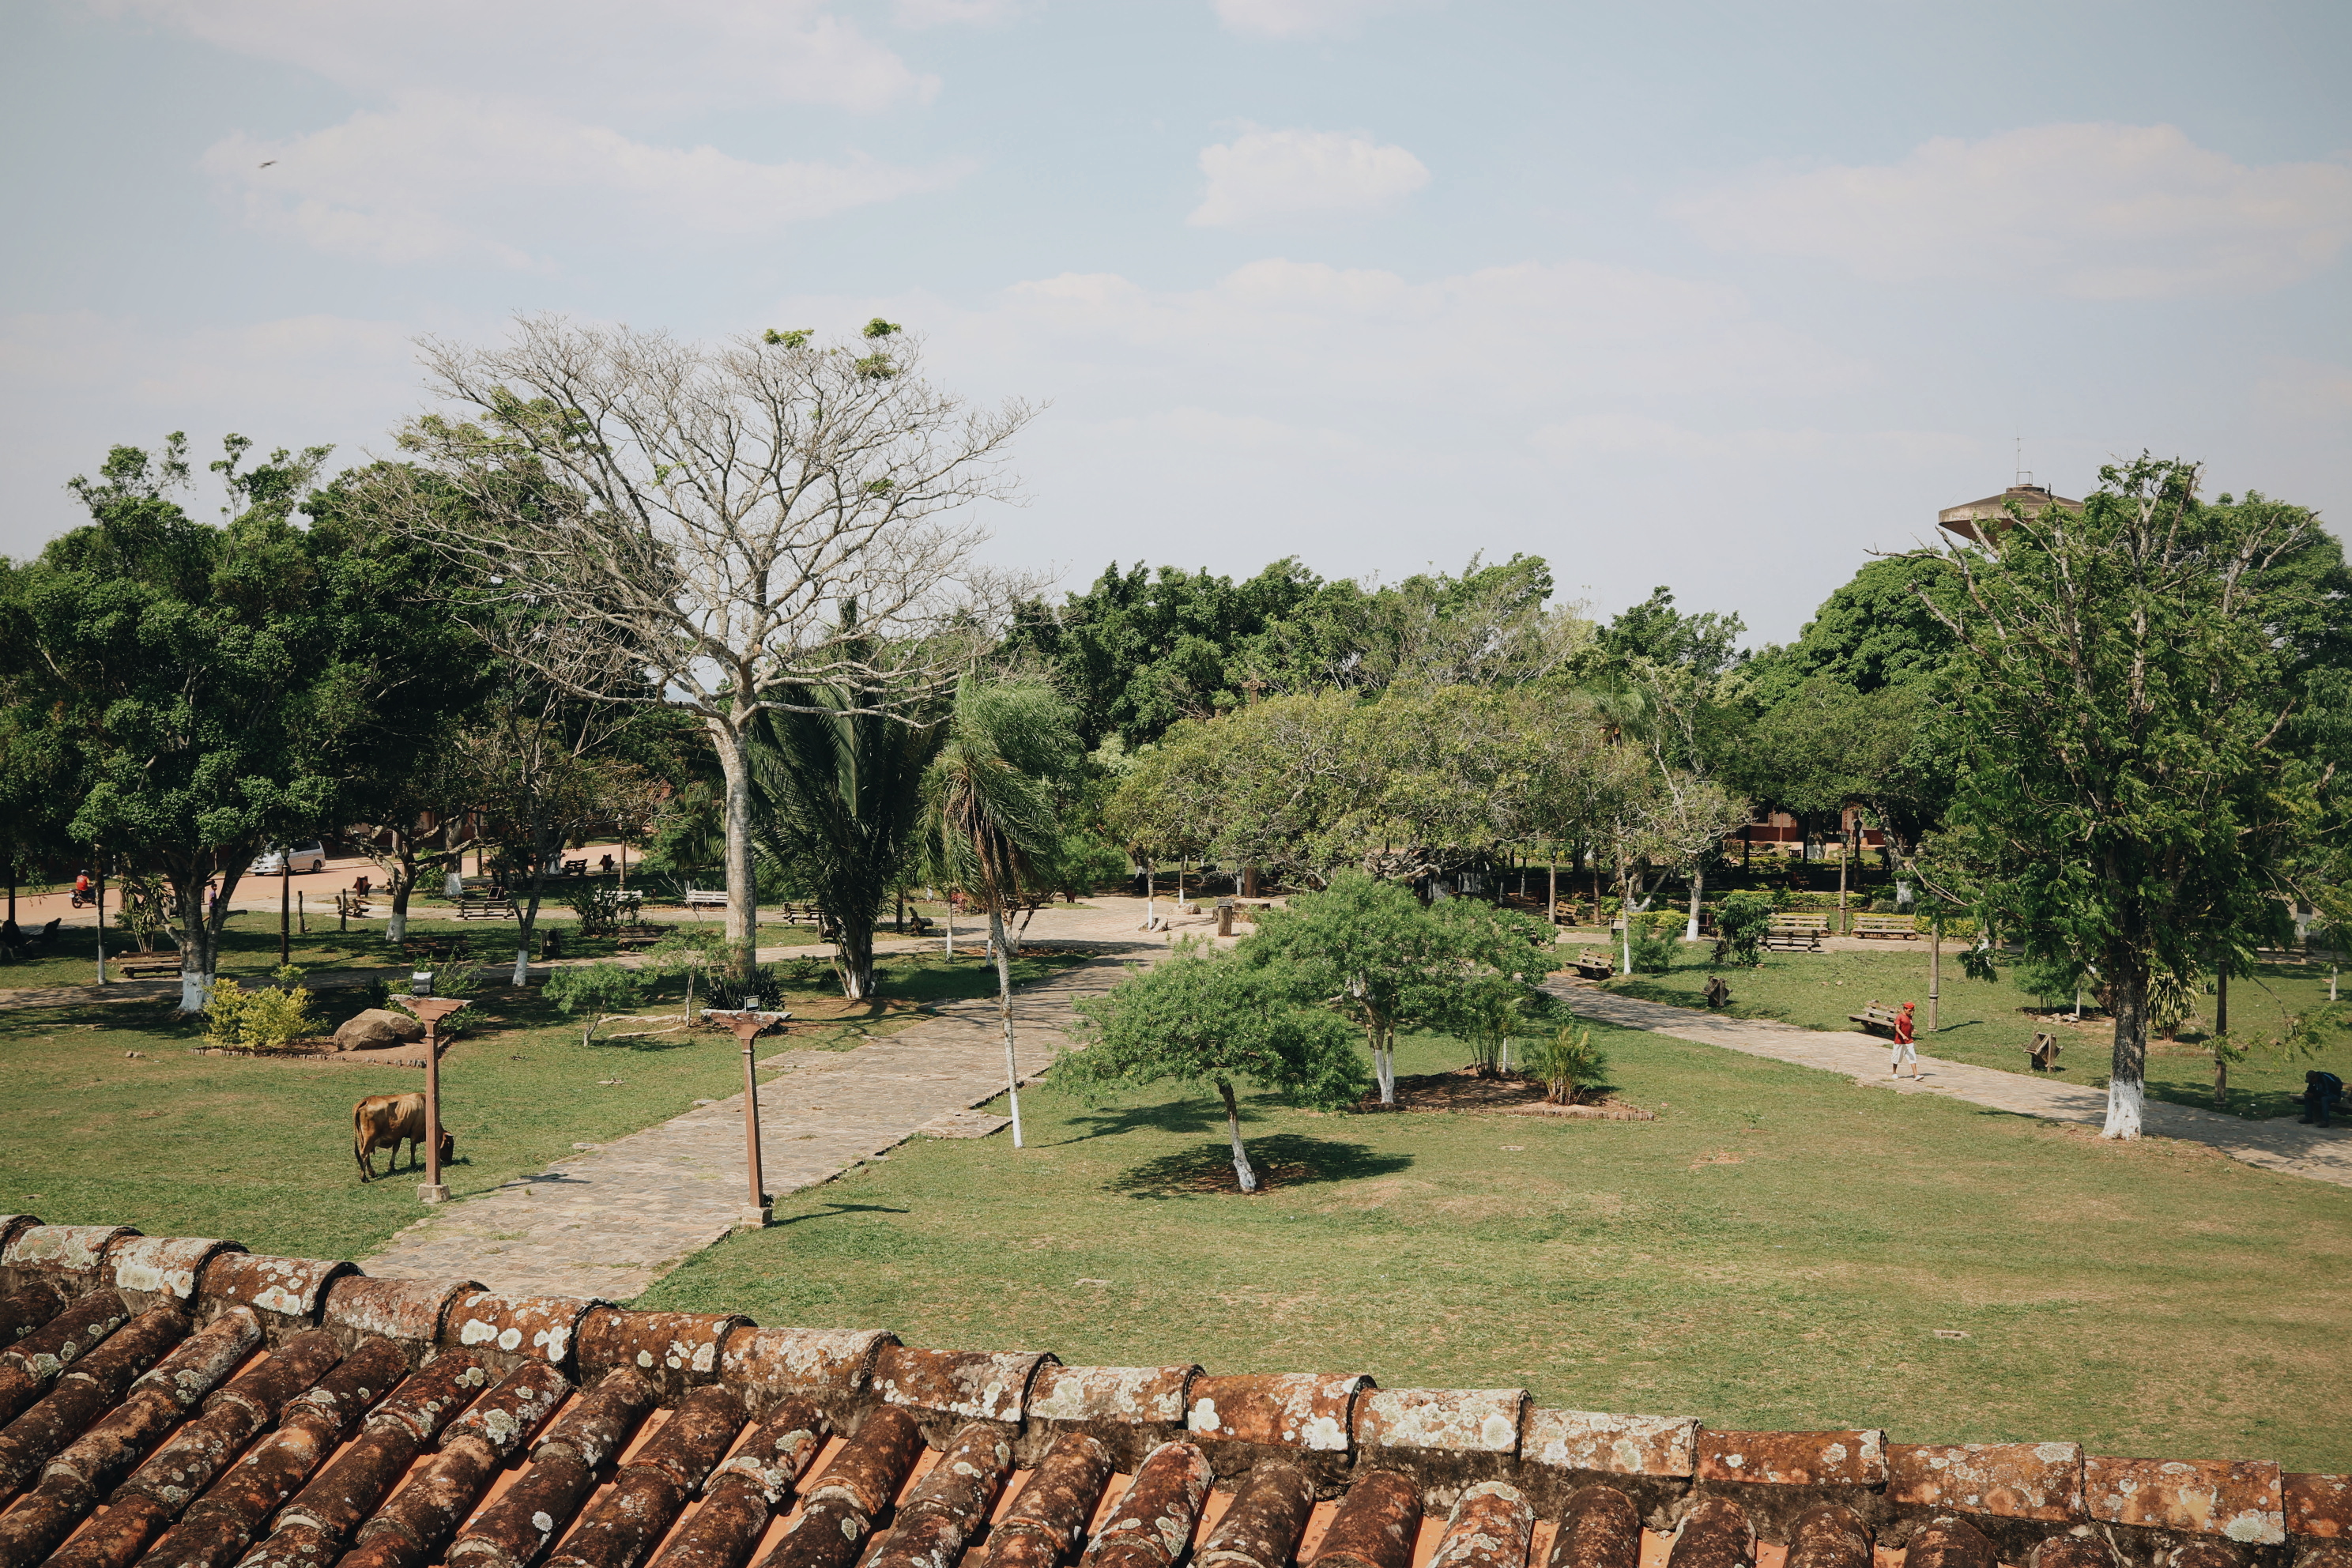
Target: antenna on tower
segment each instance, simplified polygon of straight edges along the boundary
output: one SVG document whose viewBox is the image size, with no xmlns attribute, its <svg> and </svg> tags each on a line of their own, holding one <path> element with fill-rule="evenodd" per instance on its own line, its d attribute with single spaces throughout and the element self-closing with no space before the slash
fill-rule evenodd
<svg viewBox="0 0 2352 1568">
<path fill-rule="evenodd" d="M 2032 474 L 2022 468 L 2021 435 L 2021 431 L 2016 434 L 2013 485 L 2020 487 L 2032 487 Z"/>
</svg>

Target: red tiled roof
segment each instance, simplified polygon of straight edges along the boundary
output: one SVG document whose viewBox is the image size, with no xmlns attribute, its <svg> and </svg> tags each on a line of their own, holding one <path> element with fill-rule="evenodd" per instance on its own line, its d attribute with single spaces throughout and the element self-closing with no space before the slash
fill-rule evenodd
<svg viewBox="0 0 2352 1568">
<path fill-rule="evenodd" d="M 1741 1432 L 1682 1419 L 1535 1408 L 1522 1389 L 1386 1390 L 1362 1376 L 1066 1366 L 1048 1353 L 919 1349 L 882 1331 L 760 1327 L 738 1315 L 628 1311 L 597 1300 L 494 1295 L 466 1280 L 368 1279 L 347 1263 L 251 1257 L 231 1242 L 142 1237 L 126 1227 L 51 1226 L 20 1215 L 0 1221 L 0 1568 L 2352 1568 L 2352 1477 L 2282 1474 L 2276 1464 L 2087 1456 L 2074 1444 L 1890 1444 L 1882 1431 Z"/>
</svg>

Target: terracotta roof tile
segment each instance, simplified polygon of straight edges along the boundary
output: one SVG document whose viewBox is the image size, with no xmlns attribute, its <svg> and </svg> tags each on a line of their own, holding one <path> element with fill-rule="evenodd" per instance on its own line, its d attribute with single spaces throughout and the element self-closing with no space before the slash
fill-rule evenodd
<svg viewBox="0 0 2352 1568">
<path fill-rule="evenodd" d="M 2282 1473 L 2272 1462 L 2086 1457 L 2073 1443 L 1889 1444 L 1874 1429 L 1790 1433 L 1710 1429 L 1696 1419 L 1532 1408 L 1520 1389 L 1380 1389 L 1360 1374 L 1217 1373 L 1191 1366 L 1067 1367 L 1047 1352 L 909 1348 L 884 1331 L 759 1327 L 738 1314 L 643 1313 L 578 1298 L 503 1296 L 462 1280 L 369 1279 L 340 1261 L 250 1257 L 226 1240 L 144 1237 L 126 1226 L 46 1226 L 23 1215 L 0 1219 L 0 1568 L 1872 1568 L 1871 1547 L 1906 1542 L 1905 1568 L 2252 1567 L 2254 1548 L 2287 1546 L 2301 1568 L 2352 1568 L 2352 1478 Z"/>
</svg>

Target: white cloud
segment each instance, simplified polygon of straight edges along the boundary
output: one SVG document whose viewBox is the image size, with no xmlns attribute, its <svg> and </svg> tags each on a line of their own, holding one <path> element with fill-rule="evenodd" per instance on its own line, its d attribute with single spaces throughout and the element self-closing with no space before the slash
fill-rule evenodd
<svg viewBox="0 0 2352 1568">
<path fill-rule="evenodd" d="M 1415 0 L 1213 0 L 1213 8 L 1220 21 L 1231 30 L 1263 37 L 1286 39 L 1349 34 L 1362 21 L 1375 15 L 1407 7 Z"/>
<path fill-rule="evenodd" d="M 664 148 L 532 107 L 414 93 L 383 110 L 362 110 L 341 124 L 278 143 L 236 134 L 207 150 L 203 166 L 240 195 L 253 222 L 330 253 L 394 264 L 485 257 L 509 266 L 530 266 L 537 243 L 550 237 L 619 237 L 649 242 L 770 233 L 786 225 L 928 188 L 953 176 L 953 169 L 919 171 L 855 159 L 843 163 L 754 163 L 708 147 Z"/>
<path fill-rule="evenodd" d="M 2268 289 L 2309 278 L 2335 263 L 2352 237 L 2352 167 L 2337 162 L 2247 165 L 2196 144 L 2170 125 L 2059 124 L 2018 130 L 1975 142 L 1937 138 L 1895 164 L 1762 171 L 1750 179 L 1676 203 L 1673 210 L 1716 247 L 1833 260 L 1880 281 L 1958 280 L 2012 285 L 2085 299 L 2139 299 Z"/>
<path fill-rule="evenodd" d="M 145 22 L 242 54 L 297 66 L 364 95 L 387 96 L 419 89 L 599 106 L 601 119 L 621 112 L 698 111 L 714 107 L 787 101 L 871 110 L 935 92 L 937 84 L 813 0 L 88 0 L 100 15 Z"/>
<path fill-rule="evenodd" d="M 1250 130 L 1232 142 L 1203 148 L 1198 164 L 1209 180 L 1204 198 L 1187 221 L 1200 226 L 1225 226 L 1305 217 L 1374 213 L 1389 207 L 1429 184 L 1430 173 L 1416 156 L 1402 147 L 1381 144 L 1365 136 L 1327 132 Z"/>
<path fill-rule="evenodd" d="M 894 0 L 893 19 L 899 27 L 918 29 L 944 25 L 994 26 L 1020 19 L 1042 10 L 1045 0 Z"/>
</svg>

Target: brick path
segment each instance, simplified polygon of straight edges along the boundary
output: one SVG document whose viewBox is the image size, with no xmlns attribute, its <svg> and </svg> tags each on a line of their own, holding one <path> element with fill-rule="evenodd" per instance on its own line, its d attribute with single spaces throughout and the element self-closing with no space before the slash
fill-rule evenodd
<svg viewBox="0 0 2352 1568">
<path fill-rule="evenodd" d="M 747 1205 L 740 1093 L 506 1184 L 483 1196 L 435 1210 L 362 1264 L 372 1275 L 473 1278 L 499 1291 L 632 1299 L 688 1257 L 730 1234 Z M 782 1070 L 758 1088 L 764 1185 L 776 1197 L 824 1182 L 924 1131 L 939 1136 L 983 1136 L 1004 1122 L 972 1110 L 1005 1089 L 1003 1046 L 994 997 L 944 1005 L 934 1017 L 845 1052 L 793 1051 L 762 1059 L 761 1066 Z M 1110 952 L 1016 991 L 1013 1001 L 1018 1063 L 1024 1081 L 1048 1066 L 1074 1016 L 1072 1004 L 1117 984 L 1131 963 L 1150 963 L 1166 951 L 1166 939 L 1138 933 L 1139 904 L 1105 898 L 1101 908 L 1042 910 L 1030 930 L 1031 941 L 1085 942 Z M 960 921 L 959 952 L 982 934 Z"/>
<path fill-rule="evenodd" d="M 2007 1111 L 2059 1121 L 2097 1124 L 2105 1121 L 2106 1092 L 2022 1074 L 1919 1056 L 1919 1080 L 1888 1076 L 1889 1046 L 1858 1033 L 1810 1030 L 1766 1020 L 1738 1019 L 1638 1000 L 1578 983 L 1556 980 L 1548 986 L 1581 1016 L 1849 1076 L 1864 1087 L 1894 1088 L 1897 1092 L 1938 1094 Z M 2255 1121 L 2150 1099 L 2143 1110 L 2144 1128 L 2150 1134 L 2204 1142 L 2249 1165 L 2352 1187 L 2352 1128 L 2324 1130 L 2283 1119 Z"/>
</svg>

